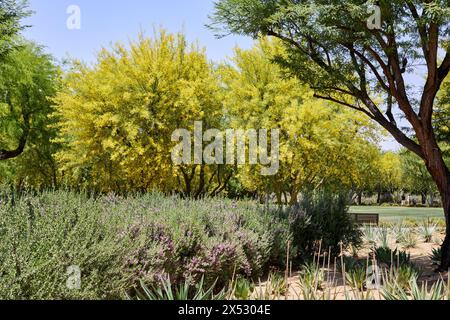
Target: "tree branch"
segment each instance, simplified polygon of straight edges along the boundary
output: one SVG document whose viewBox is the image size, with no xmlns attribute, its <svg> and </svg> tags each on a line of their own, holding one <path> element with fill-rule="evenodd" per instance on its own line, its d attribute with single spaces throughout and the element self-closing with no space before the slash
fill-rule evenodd
<svg viewBox="0 0 450 320">
<path fill-rule="evenodd" d="M 316 98 L 329 101 L 340 104 L 342 105 L 350 108 L 364 113 L 372 119 L 375 120 L 374 115 L 372 114 L 368 111 L 363 108 L 359 107 L 343 101 L 337 99 L 330 96 L 325 96 L 315 93 L 314 96 Z"/>
<path fill-rule="evenodd" d="M 23 114 L 24 123 L 23 126 L 22 133 L 19 139 L 18 147 L 16 149 L 12 150 L 0 149 L 0 161 L 14 158 L 22 154 L 24 151 L 28 138 L 30 130 L 30 118 L 29 114 Z"/>
</svg>

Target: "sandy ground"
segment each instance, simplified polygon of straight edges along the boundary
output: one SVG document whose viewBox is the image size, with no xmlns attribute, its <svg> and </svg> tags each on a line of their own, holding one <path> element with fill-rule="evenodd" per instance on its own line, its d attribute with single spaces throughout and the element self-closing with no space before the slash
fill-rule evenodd
<svg viewBox="0 0 450 320">
<path fill-rule="evenodd" d="M 438 243 L 443 241 L 445 234 L 436 232 L 433 243 L 424 243 L 419 237 L 417 247 L 410 249 L 406 249 L 396 243 L 394 239 L 390 239 L 390 247 L 393 249 L 397 248 L 410 253 L 412 262 L 422 271 L 419 279 L 419 283 L 426 283 L 430 288 L 436 281 L 441 280 L 448 281 L 448 273 L 440 273 L 436 272 L 437 267 L 430 258 L 430 254 L 434 248 L 439 248 Z M 378 300 L 382 298 L 380 290 L 370 290 L 363 292 L 357 291 L 346 285 L 341 272 L 337 270 L 333 265 L 328 268 L 323 268 L 325 275 L 325 283 L 320 291 L 319 289 L 316 294 L 316 299 L 321 300 L 355 300 L 374 299 Z M 304 300 L 299 282 L 298 272 L 293 272 L 288 279 L 288 290 L 284 296 L 274 299 L 289 300 Z M 358 259 L 367 260 L 370 252 L 369 245 L 358 251 Z M 267 285 L 267 281 L 255 290 L 260 293 L 266 291 Z"/>
</svg>

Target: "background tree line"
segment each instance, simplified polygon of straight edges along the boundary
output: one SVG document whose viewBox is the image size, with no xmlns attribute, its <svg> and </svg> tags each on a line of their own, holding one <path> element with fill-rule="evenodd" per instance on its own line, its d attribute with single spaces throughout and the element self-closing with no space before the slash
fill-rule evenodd
<svg viewBox="0 0 450 320">
<path fill-rule="evenodd" d="M 0 68 L 0 132 L 0 182 L 14 184 L 18 189 L 28 186 L 40 189 L 64 187 L 116 193 L 157 190 L 192 197 L 224 195 L 232 197 L 253 196 L 263 200 L 269 194 L 274 195 L 278 204 L 293 204 L 305 189 L 327 188 L 353 191 L 360 200 L 363 195 L 377 194 L 380 201 L 382 193 L 393 193 L 400 190 L 428 197 L 436 194 L 436 188 L 426 168 L 418 157 L 405 150 L 396 153 L 380 151 L 379 143 L 382 130 L 363 115 L 338 107 L 335 103 L 318 100 L 307 84 L 273 61 L 290 55 L 281 42 L 262 37 L 251 50 L 236 49 L 233 58 L 218 65 L 209 61 L 203 48 L 196 44 L 189 44 L 183 34 L 170 34 L 163 30 L 148 37 L 142 34 L 128 46 L 117 44 L 100 52 L 94 65 L 90 66 L 80 61 L 73 61 L 63 69 L 37 45 L 22 38 L 20 21 L 27 13 L 24 5 L 10 1 L 2 4 L 2 58 Z M 262 177 L 257 166 L 196 165 L 173 166 L 170 156 L 172 131 L 181 128 L 193 129 L 194 121 L 203 121 L 206 128 L 229 129 L 281 129 L 281 168 L 276 176 Z M 448 142 L 448 108 L 449 86 L 445 86 L 440 98 L 439 117 L 435 121 L 441 141 Z"/>
</svg>

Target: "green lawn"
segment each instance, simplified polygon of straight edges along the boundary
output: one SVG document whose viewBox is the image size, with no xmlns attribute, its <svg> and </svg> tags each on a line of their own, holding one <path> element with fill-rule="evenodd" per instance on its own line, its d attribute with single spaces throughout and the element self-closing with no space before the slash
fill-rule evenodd
<svg viewBox="0 0 450 320">
<path fill-rule="evenodd" d="M 399 220 L 411 218 L 412 219 L 441 218 L 443 219 L 444 217 L 443 209 L 437 208 L 418 208 L 396 207 L 365 206 L 353 206 L 350 208 L 350 212 L 355 213 L 375 213 L 380 214 L 380 218 L 383 220 Z"/>
</svg>

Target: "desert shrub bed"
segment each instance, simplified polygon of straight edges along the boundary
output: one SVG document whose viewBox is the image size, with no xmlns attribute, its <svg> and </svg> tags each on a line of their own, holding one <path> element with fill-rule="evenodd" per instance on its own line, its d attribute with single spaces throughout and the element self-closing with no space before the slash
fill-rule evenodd
<svg viewBox="0 0 450 320">
<path fill-rule="evenodd" d="M 429 241 L 438 235 L 435 221 L 423 221 L 408 229 L 403 222 L 377 227 L 366 226 L 359 229 L 349 218 L 348 208 L 340 197 L 319 193 L 306 198 L 296 207 L 285 210 L 274 208 L 268 209 L 254 201 L 218 199 L 189 200 L 174 196 L 170 197 L 155 193 L 123 197 L 115 195 L 94 196 L 84 193 L 64 191 L 14 193 L 0 189 L 0 299 L 261 299 L 274 299 L 286 296 L 301 299 L 406 299 L 412 296 L 444 299 L 448 297 L 448 284 L 439 280 L 431 292 L 421 287 L 421 270 L 415 265 L 406 249 L 421 244 L 434 249 L 428 253 L 430 266 L 440 260 L 440 250 Z M 383 288 L 375 293 L 367 290 L 368 265 L 376 262 L 381 268 Z M 81 287 L 70 288 L 73 267 L 78 267 L 81 272 Z M 291 280 L 294 271 L 300 271 L 294 284 L 285 277 L 288 272 Z M 408 233 L 414 235 L 414 245 L 402 236 Z M 350 289 L 339 292 L 344 281 Z"/>
<path fill-rule="evenodd" d="M 2 189 L 0 193 L 0 299 L 117 299 L 138 297 L 143 288 L 163 288 L 168 282 L 175 288 L 187 283 L 193 286 L 201 281 L 203 286 L 229 290 L 234 280 L 239 279 L 257 282 L 274 270 L 286 271 L 286 261 L 297 264 L 306 262 L 314 253 L 315 245 L 320 241 L 324 247 L 336 248 L 340 243 L 345 246 L 359 242 L 360 231 L 346 217 L 348 212 L 341 200 L 333 196 L 327 197 L 323 194 L 308 199 L 293 210 L 282 210 L 276 207 L 268 209 L 255 201 L 245 200 L 211 199 L 193 200 L 153 193 L 123 197 L 115 195 L 92 196 L 85 193 L 64 191 L 24 192 L 19 195 Z M 74 270 L 80 270 L 81 287 L 74 288 L 70 286 Z"/>
<path fill-rule="evenodd" d="M 107 196 L 95 198 L 70 192 L 46 192 L 37 195 L 27 194 L 16 197 L 4 194 L 1 198 L 0 213 L 0 299 L 109 299 L 124 298 L 126 294 L 133 295 L 134 289 L 142 282 L 150 286 L 166 281 L 170 277 L 172 283 L 177 284 L 186 280 L 197 281 L 204 276 L 205 286 L 217 281 L 217 286 L 223 286 L 235 275 L 251 278 L 256 278 L 262 275 L 269 265 L 275 265 L 283 260 L 290 235 L 288 222 L 272 212 L 265 212 L 257 204 L 245 201 L 237 202 L 222 199 L 193 201 L 153 194 L 123 198 L 115 196 Z M 66 283 L 68 278 L 67 269 L 72 266 L 78 266 L 81 270 L 81 290 L 68 290 Z"/>
</svg>

